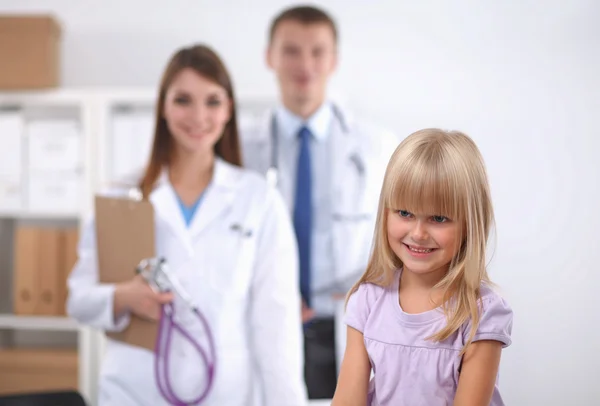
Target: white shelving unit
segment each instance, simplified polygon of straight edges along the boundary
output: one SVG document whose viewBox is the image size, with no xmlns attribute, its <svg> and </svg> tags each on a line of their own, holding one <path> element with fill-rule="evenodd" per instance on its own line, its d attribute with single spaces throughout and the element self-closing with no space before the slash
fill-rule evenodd
<svg viewBox="0 0 600 406">
<path fill-rule="evenodd" d="M 31 163 L 24 159 L 27 155 L 25 149 L 13 152 L 18 155 L 18 173 L 12 173 L 0 165 L 0 228 L 2 219 L 21 221 L 76 221 L 80 228 L 85 220 L 92 214 L 94 193 L 115 179 L 114 167 L 120 164 L 114 161 L 117 154 L 122 162 L 128 159 L 128 153 L 119 150 L 120 146 L 127 150 L 126 127 L 121 127 L 120 134 L 114 134 L 116 117 L 128 111 L 134 111 L 138 121 L 140 134 L 135 134 L 138 141 L 151 138 L 152 125 L 147 123 L 154 113 L 156 89 L 117 89 L 94 88 L 90 89 L 60 89 L 44 91 L 18 92 L 0 92 L 0 115 L 4 110 L 19 111 L 26 121 L 30 119 L 53 119 L 65 117 L 76 120 L 79 137 L 77 155 L 76 182 L 78 199 L 75 206 L 70 206 L 65 194 L 65 206 L 60 205 L 60 195 L 50 204 L 32 205 L 29 197 L 33 194 L 39 197 L 39 191 L 35 191 L 35 175 L 31 170 Z M 80 325 L 66 317 L 22 316 L 0 313 L 0 331 L 71 332 L 77 334 L 77 349 L 79 357 L 79 389 L 92 406 L 96 406 L 98 374 L 104 342 L 103 334 L 90 328 Z M 238 111 L 245 116 L 257 114 L 273 103 L 272 99 L 254 95 L 242 95 L 237 97 Z M 2 207 L 3 194 L 19 194 L 20 207 Z M 115 145 L 114 135 L 121 137 Z M 140 156 L 132 156 L 134 162 Z M 24 145 L 29 141 L 25 135 Z M 0 142 L 3 135 L 0 130 Z"/>
<path fill-rule="evenodd" d="M 0 219 L 18 222 L 31 221 L 57 223 L 68 221 L 80 224 L 80 220 L 90 208 L 90 198 L 93 188 L 94 167 L 93 148 L 97 135 L 94 130 L 94 109 L 91 95 L 84 91 L 60 91 L 0 93 L 0 114 L 13 114 L 21 118 L 21 128 L 14 128 L 15 133 L 0 133 L 2 143 L 17 147 L 15 151 L 3 150 L 4 157 L 13 155 L 16 165 L 12 168 L 3 168 L 4 172 L 0 173 L 0 199 L 18 201 L 16 206 L 8 207 L 0 202 Z M 35 332 L 37 341 L 44 341 L 44 336 L 55 332 L 76 333 L 79 359 L 79 388 L 88 399 L 94 387 L 89 374 L 91 363 L 88 355 L 92 353 L 88 338 L 92 335 L 91 330 L 66 317 L 56 316 L 39 316 L 0 314 L 0 330 L 5 333 Z M 43 144 L 33 128 L 34 123 L 58 123 L 57 119 L 64 120 L 53 134 L 47 134 L 49 143 L 55 142 L 58 147 Z M 2 287 L 5 296 L 12 285 Z M 45 161 L 39 157 L 46 147 Z M 56 164 L 61 154 L 66 161 Z M 68 127 L 70 131 L 68 141 L 64 132 Z M 15 269 L 3 270 L 13 275 Z M 66 204 L 62 204 L 61 193 Z M 61 181 L 70 177 L 70 181 Z M 73 196 L 77 197 L 73 203 Z"/>
<path fill-rule="evenodd" d="M 0 314 L 0 329 L 29 330 L 62 331 L 68 331 L 79 332 L 80 326 L 75 321 L 65 317 L 61 317 L 28 316 L 20 316 L 9 314 Z"/>
</svg>

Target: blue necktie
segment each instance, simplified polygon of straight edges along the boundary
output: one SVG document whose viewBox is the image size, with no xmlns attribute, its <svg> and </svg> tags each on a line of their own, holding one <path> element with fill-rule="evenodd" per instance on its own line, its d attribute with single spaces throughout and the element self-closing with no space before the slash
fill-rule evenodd
<svg viewBox="0 0 600 406">
<path fill-rule="evenodd" d="M 302 127 L 299 133 L 299 141 L 300 145 L 298 159 L 296 181 L 295 201 L 293 218 L 294 226 L 298 244 L 300 268 L 300 290 L 303 298 L 308 306 L 310 306 L 310 273 L 312 218 L 312 176 L 310 150 L 310 143 L 311 133 L 306 127 Z"/>
</svg>

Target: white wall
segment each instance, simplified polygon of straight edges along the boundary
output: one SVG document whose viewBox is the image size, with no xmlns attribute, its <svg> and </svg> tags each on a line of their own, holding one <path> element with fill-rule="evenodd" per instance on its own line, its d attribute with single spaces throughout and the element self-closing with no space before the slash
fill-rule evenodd
<svg viewBox="0 0 600 406">
<path fill-rule="evenodd" d="M 599 214 L 600 134 L 596 123 L 600 113 L 600 2 L 592 0 L 479 2 L 338 0 L 318 2 L 332 10 L 341 25 L 342 51 L 341 67 L 334 83 L 336 92 L 403 135 L 422 127 L 435 126 L 460 129 L 475 137 L 487 159 L 497 213 L 498 241 L 491 276 L 502 286 L 515 311 L 514 344 L 503 355 L 501 386 L 507 405 L 528 406 L 598 405 L 600 397 L 600 338 L 599 315 L 600 249 L 596 233 L 600 228 Z M 157 1 L 154 6 L 143 0 L 88 2 L 65 0 L 0 0 L 0 11 L 54 11 L 64 23 L 64 82 L 66 86 L 139 85 L 154 86 L 168 57 L 179 46 L 197 41 L 208 42 L 221 53 L 233 74 L 239 93 L 277 95 L 274 81 L 262 62 L 269 17 L 291 1 L 171 0 L 169 8 Z"/>
</svg>

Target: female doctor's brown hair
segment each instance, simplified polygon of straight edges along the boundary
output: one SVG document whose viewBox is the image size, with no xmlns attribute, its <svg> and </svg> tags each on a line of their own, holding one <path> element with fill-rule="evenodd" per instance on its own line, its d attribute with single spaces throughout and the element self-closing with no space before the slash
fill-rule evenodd
<svg viewBox="0 0 600 406">
<path fill-rule="evenodd" d="M 153 144 L 149 161 L 143 177 L 139 185 L 144 199 L 148 199 L 164 166 L 169 164 L 173 154 L 174 141 L 163 114 L 166 93 L 173 80 L 183 69 L 190 68 L 207 79 L 213 81 L 225 89 L 231 102 L 231 118 L 227 123 L 222 136 L 215 146 L 215 155 L 228 162 L 238 166 L 242 165 L 241 153 L 238 132 L 235 101 L 232 83 L 228 72 L 222 61 L 214 51 L 205 45 L 196 45 L 191 47 L 182 48 L 173 55 L 166 68 L 161 80 L 159 93 L 155 111 L 156 118 Z"/>
</svg>

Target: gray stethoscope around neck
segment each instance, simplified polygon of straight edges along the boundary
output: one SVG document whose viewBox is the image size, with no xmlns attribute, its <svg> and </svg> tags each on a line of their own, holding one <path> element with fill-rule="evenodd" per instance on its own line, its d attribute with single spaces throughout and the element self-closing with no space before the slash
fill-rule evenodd
<svg viewBox="0 0 600 406">
<path fill-rule="evenodd" d="M 271 116 L 269 133 L 271 144 L 271 150 L 270 165 L 266 173 L 266 177 L 268 184 L 274 187 L 278 184 L 278 174 L 279 170 L 278 166 L 278 153 L 279 135 L 277 121 L 275 112 L 273 112 Z M 331 107 L 334 119 L 337 121 L 343 133 L 349 133 L 349 126 L 342 112 L 335 103 L 331 103 Z M 360 170 L 362 165 L 358 165 Z"/>
</svg>

